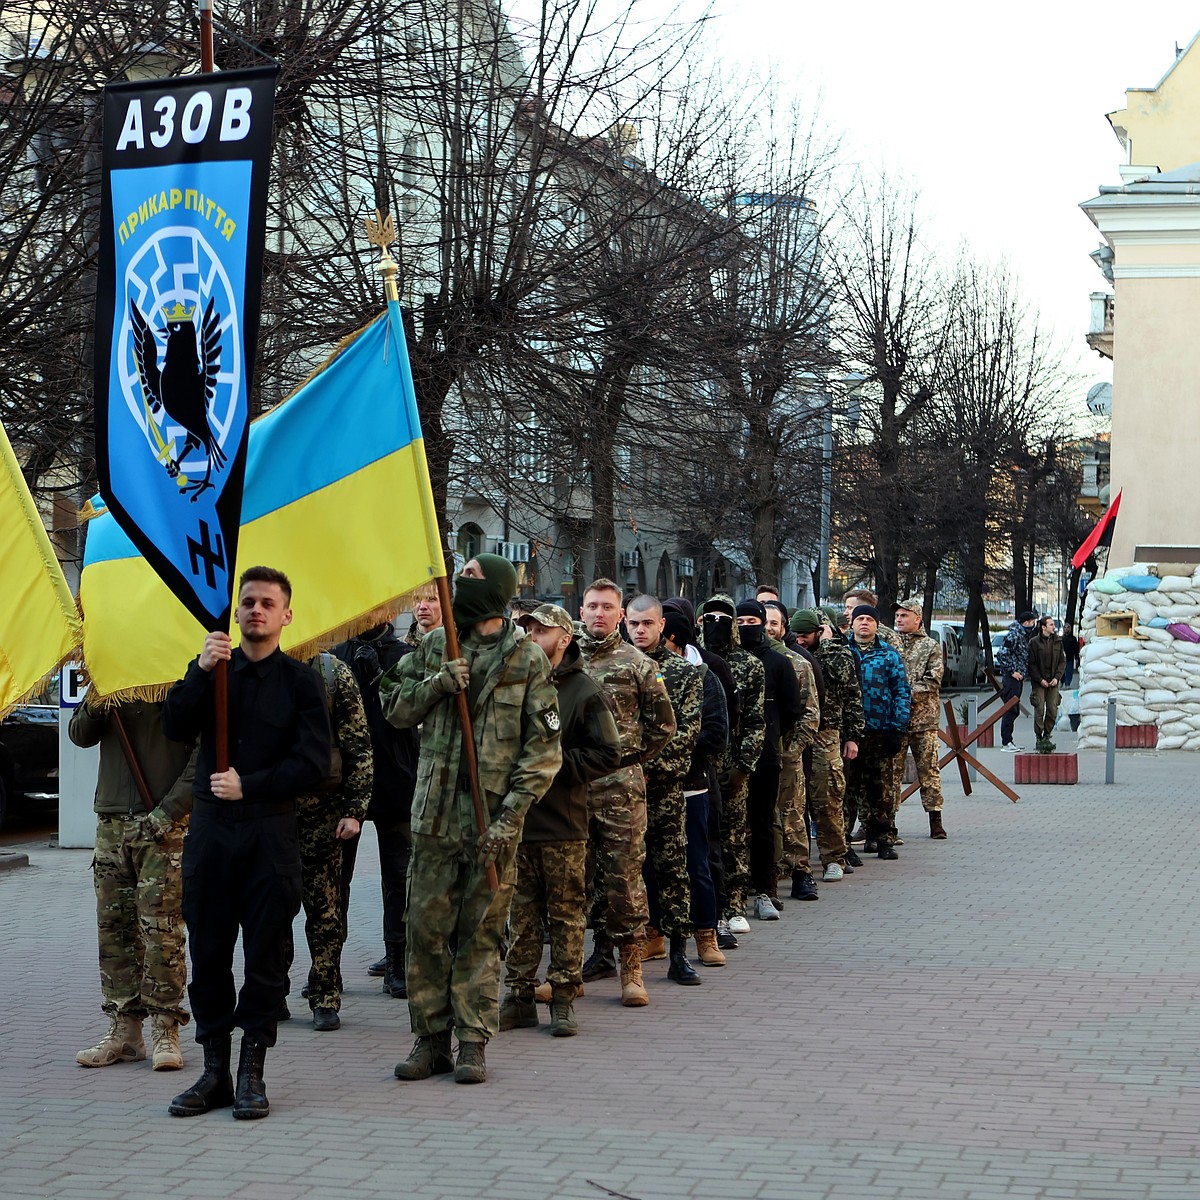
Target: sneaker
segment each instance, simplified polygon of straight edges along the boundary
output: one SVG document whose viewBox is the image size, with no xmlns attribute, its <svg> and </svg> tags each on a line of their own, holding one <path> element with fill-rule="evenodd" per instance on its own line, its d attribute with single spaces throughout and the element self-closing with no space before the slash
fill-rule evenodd
<svg viewBox="0 0 1200 1200">
<path fill-rule="evenodd" d="M 893 840 L 892 845 L 897 847 L 902 846 L 906 843 L 898 836 Z"/>
<path fill-rule="evenodd" d="M 833 882 L 840 881 L 844 876 L 843 868 L 838 863 L 829 863 L 824 870 L 823 879 L 826 882 Z"/>
<path fill-rule="evenodd" d="M 849 848 L 845 858 L 845 864 L 852 868 L 863 867 L 863 861 L 857 852 Z"/>
<path fill-rule="evenodd" d="M 757 919 L 765 921 L 780 920 L 779 913 L 771 902 L 770 897 L 764 894 L 760 894 L 756 898 L 754 908 L 755 915 Z"/>
<path fill-rule="evenodd" d="M 728 929 L 731 934 L 746 934 L 750 932 L 750 925 L 746 917 L 740 914 L 736 914 L 728 919 Z"/>
<path fill-rule="evenodd" d="M 738 945 L 737 939 L 730 930 L 728 921 L 723 918 L 717 921 L 716 939 L 718 948 L 723 951 L 737 949 Z"/>
<path fill-rule="evenodd" d="M 1001 752 L 1010 753 L 1015 753 L 1022 752 L 1022 748 L 1013 743 L 1005 743 L 1000 748 Z"/>
<path fill-rule="evenodd" d="M 866 832 L 863 826 L 859 825 L 848 840 L 850 844 L 861 844 L 867 840 Z"/>
</svg>

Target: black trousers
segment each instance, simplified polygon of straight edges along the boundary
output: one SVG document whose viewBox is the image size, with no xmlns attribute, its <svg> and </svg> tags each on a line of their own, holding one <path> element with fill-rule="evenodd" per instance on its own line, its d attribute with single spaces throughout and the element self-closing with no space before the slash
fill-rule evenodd
<svg viewBox="0 0 1200 1200">
<path fill-rule="evenodd" d="M 373 818 L 379 847 L 381 880 L 384 944 L 399 954 L 399 964 L 402 971 L 407 942 L 406 921 L 407 878 L 412 846 L 410 818 L 398 817 Z M 342 898 L 343 944 L 346 940 L 351 885 L 360 838 L 356 837 L 343 843 Z"/>
<path fill-rule="evenodd" d="M 302 904 L 301 865 L 296 813 L 293 805 L 196 801 L 183 849 L 183 914 L 187 928 L 192 968 L 189 995 L 199 1044 L 239 1027 L 252 1039 L 274 1047 L 277 1035 L 276 1016 L 287 993 L 292 944 L 290 927 Z M 244 981 L 240 992 L 235 991 L 233 960 L 239 930 L 243 941 Z"/>
<path fill-rule="evenodd" d="M 715 766 L 710 765 L 708 773 L 708 819 L 707 824 L 709 873 L 711 877 L 719 914 L 727 907 L 729 899 L 725 883 L 724 861 L 722 850 L 724 833 L 722 800 L 720 787 Z"/>
<path fill-rule="evenodd" d="M 749 863 L 752 886 L 755 894 L 772 894 L 775 890 L 777 878 L 775 844 L 775 827 L 781 769 L 779 759 L 764 762 L 761 758 L 750 778 L 747 799 L 747 816 L 749 835 Z"/>
<path fill-rule="evenodd" d="M 1007 702 L 1014 697 L 1020 700 L 1024 682 L 1015 678 L 1006 672 L 1001 679 L 1001 685 L 1002 689 L 1000 699 L 1002 704 Z M 1000 724 L 1002 745 L 1007 745 L 1013 742 L 1014 726 L 1019 710 L 1019 704 L 1001 718 Z"/>
</svg>

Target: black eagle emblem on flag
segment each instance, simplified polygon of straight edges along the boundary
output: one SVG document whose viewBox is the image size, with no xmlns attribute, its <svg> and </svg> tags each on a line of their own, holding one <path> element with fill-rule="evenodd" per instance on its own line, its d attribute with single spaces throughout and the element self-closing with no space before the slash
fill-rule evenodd
<svg viewBox="0 0 1200 1200">
<path fill-rule="evenodd" d="M 208 459 L 203 479 L 185 484 L 180 490 L 194 501 L 202 492 L 214 486 L 210 478 L 214 468 L 221 469 L 227 458 L 217 439 L 209 419 L 209 409 L 214 397 L 220 364 L 220 317 L 215 310 L 215 300 L 210 297 L 198 330 L 193 318 L 195 308 L 178 303 L 163 309 L 166 343 L 162 369 L 158 365 L 158 335 L 131 299 L 130 306 L 134 355 L 142 388 L 152 415 L 162 410 L 187 433 L 178 455 L 166 454 L 166 469 L 173 479 L 180 474 L 181 464 L 191 452 L 203 447 Z"/>
</svg>

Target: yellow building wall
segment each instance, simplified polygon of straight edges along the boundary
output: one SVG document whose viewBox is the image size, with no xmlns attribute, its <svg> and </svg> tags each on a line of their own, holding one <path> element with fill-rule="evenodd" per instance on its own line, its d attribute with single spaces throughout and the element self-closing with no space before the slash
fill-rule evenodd
<svg viewBox="0 0 1200 1200">
<path fill-rule="evenodd" d="M 1166 172 L 1200 161 L 1200 47 L 1195 39 L 1154 89 L 1127 89 L 1127 108 L 1108 113 L 1108 118 L 1127 150 L 1127 161 L 1132 164 L 1158 167 L 1160 171 Z"/>
</svg>

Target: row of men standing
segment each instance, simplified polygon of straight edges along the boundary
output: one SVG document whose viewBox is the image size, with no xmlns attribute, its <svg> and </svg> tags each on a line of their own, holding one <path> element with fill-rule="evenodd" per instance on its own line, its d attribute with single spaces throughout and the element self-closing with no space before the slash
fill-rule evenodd
<svg viewBox="0 0 1200 1200">
<path fill-rule="evenodd" d="M 416 1044 L 395 1074 L 409 1080 L 452 1069 L 460 1083 L 485 1079 L 484 1045 L 499 1029 L 537 1022 L 532 1002 L 544 920 L 551 931 L 551 1032 L 575 1033 L 573 1001 L 583 979 L 621 971 L 622 1003 L 637 1008 L 649 1002 L 640 967 L 644 958 L 670 957 L 669 978 L 692 987 L 700 981 L 685 952 L 694 935 L 700 964 L 718 967 L 743 931 L 750 893 L 759 919 L 777 919 L 779 864 L 791 871 L 793 897 L 818 898 L 809 866 L 809 816 L 814 822 L 827 881 L 854 867 L 846 820 L 860 804 L 884 858 L 893 856 L 894 821 L 871 764 L 884 762 L 908 728 L 907 689 L 873 636 L 848 646 L 821 613 L 797 612 L 788 631 L 783 605 L 716 597 L 703 606 L 698 626 L 687 601 L 636 597 L 624 614 L 618 586 L 600 579 L 585 593 L 578 632 L 564 610 L 544 605 L 526 618 L 524 639 L 506 615 L 517 581 L 507 561 L 482 554 L 458 578 L 453 609 L 463 655 L 448 662 L 438 614 L 427 601 L 417 607 L 418 644 L 412 652 L 383 624 L 338 649 L 342 662 L 313 661 L 326 682 L 319 692 L 342 757 L 340 781 L 331 788 L 325 766 L 297 792 L 305 869 L 303 887 L 313 965 L 306 990 L 316 1029 L 336 1029 L 349 880 L 360 819 L 376 820 L 383 886 L 385 992 L 407 997 Z M 156 1068 L 181 1067 L 177 1028 L 188 1017 L 179 1004 L 160 1006 L 127 968 L 123 994 L 110 988 L 104 915 L 114 902 L 97 869 L 105 1011 L 113 1018 L 108 1038 L 78 1057 L 85 1066 L 141 1058 L 141 1020 L 154 1016 Z M 208 1044 L 227 1040 L 234 1022 L 270 1006 L 267 994 L 250 996 L 251 963 L 237 1009 L 224 1004 L 215 1030 L 198 1029 L 206 1074 L 171 1106 L 178 1116 L 222 1106 L 233 1098 Z M 453 701 L 460 690 L 469 693 L 489 828 L 482 838 L 476 830 Z M 261 1053 L 251 1056 L 251 1094 L 243 1105 L 241 1070 L 235 1116 L 266 1115 Z M 514 937 L 504 1006 L 499 1006 L 500 939 L 512 903 Z M 273 1046 L 278 1005 L 254 1016 L 252 1045 Z M 193 788 L 203 807 L 240 804 L 244 795 L 222 797 L 215 776 Z M 597 938 L 585 972 L 582 961 L 588 891 Z M 841 764 L 859 759 L 857 737 L 865 750 L 843 802 Z M 421 728 L 420 755 L 398 733 Z M 161 805 L 137 815 L 131 799 L 124 817 L 150 821 Z M 458 1060 L 450 1062 L 450 1029 L 458 1033 Z M 202 755 L 207 725 L 192 722 Z M 485 880 L 493 864 L 501 883 L 493 893 Z M 160 1028 L 174 1053 L 159 1058 Z M 166 832 L 178 842 L 185 813 Z M 168 790 L 186 790 L 186 767 Z M 886 695 L 875 683 L 885 674 L 894 686 Z M 205 991 L 193 977 L 193 1010 Z M 660 931 L 670 941 L 669 955 L 656 946 Z M 874 655 L 888 663 L 882 675 L 870 663 Z M 632 645 L 620 636 L 625 615 Z"/>
</svg>

